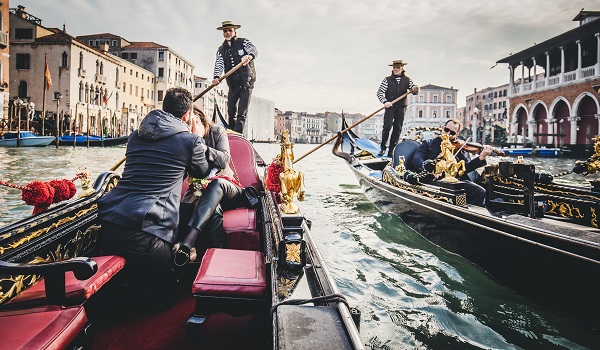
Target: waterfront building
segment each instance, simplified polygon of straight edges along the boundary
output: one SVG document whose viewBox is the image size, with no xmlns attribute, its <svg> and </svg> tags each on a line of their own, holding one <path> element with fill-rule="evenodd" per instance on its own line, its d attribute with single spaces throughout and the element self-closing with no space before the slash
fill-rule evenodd
<svg viewBox="0 0 600 350">
<path fill-rule="evenodd" d="M 284 112 L 276 108 L 275 111 L 275 122 L 274 129 L 276 140 L 280 140 L 280 137 L 283 131 L 283 130 L 287 130 L 291 132 L 292 125 L 291 120 L 292 120 L 291 115 L 292 112 Z"/>
<path fill-rule="evenodd" d="M 227 95 L 223 89 L 220 86 L 214 87 L 193 103 L 194 105 L 202 110 L 208 117 L 212 119 L 215 108 L 216 105 L 223 116 L 227 121 Z M 208 88 L 211 85 L 212 81 L 207 78 L 194 75 L 194 88 L 193 93 L 195 97 Z"/>
<path fill-rule="evenodd" d="M 9 70 L 9 37 L 8 35 L 10 19 L 9 12 L 9 1 L 2 1 L 0 4 L 0 121 L 8 117 L 8 101 L 10 100 L 9 87 L 10 83 Z"/>
<path fill-rule="evenodd" d="M 598 96 L 600 95 L 600 11 L 582 11 L 572 20 L 580 22 L 577 27 L 497 61 L 509 65 L 508 102 L 509 133 L 528 138 L 538 145 L 562 146 L 567 145 L 573 149 L 581 149 L 590 148 L 593 143 L 592 138 L 600 133 L 600 105 Z M 520 74 L 520 80 L 515 80 L 515 73 Z"/>
<path fill-rule="evenodd" d="M 507 134 L 508 120 L 508 109 L 510 105 L 507 94 L 508 90 L 508 84 L 495 87 L 488 87 L 480 90 L 474 89 L 473 94 L 467 95 L 465 108 L 463 116 L 459 118 L 463 124 L 462 136 L 471 137 L 471 141 L 488 143 L 499 142 L 506 142 L 509 135 Z"/>
<path fill-rule="evenodd" d="M 274 131 L 275 119 L 275 102 L 267 99 L 254 96 L 251 97 L 244 133 L 244 135 L 248 140 L 265 141 L 272 141 L 276 140 Z"/>
<path fill-rule="evenodd" d="M 438 86 L 432 84 L 428 84 L 420 87 L 418 95 L 409 94 L 407 98 L 407 106 L 401 135 L 412 128 L 419 127 L 441 127 L 448 119 L 457 118 L 457 89 Z"/>
<path fill-rule="evenodd" d="M 59 124 L 63 132 L 121 135 L 127 134 L 139 125 L 140 116 L 154 108 L 154 102 L 146 96 L 154 96 L 154 74 L 142 68 L 109 53 L 106 45 L 91 48 L 66 32 L 66 28 L 61 29 L 43 27 L 41 19 L 26 12 L 23 6 L 10 10 L 11 29 L 10 40 L 12 54 L 10 60 L 10 80 L 16 83 L 10 87 L 10 95 L 16 101 L 27 104 L 27 111 L 36 117 L 27 119 L 38 132 L 48 129 L 54 130 L 55 124 Z M 50 77 L 51 85 L 45 86 L 45 75 Z"/>
<path fill-rule="evenodd" d="M 117 35 L 109 33 L 102 33 L 77 36 L 77 39 L 89 46 L 94 48 L 98 48 L 105 43 L 109 45 L 109 52 L 143 68 L 153 73 L 156 78 L 154 82 L 154 89 L 156 93 L 153 99 L 155 107 L 161 110 L 164 94 L 169 88 L 179 86 L 191 91 L 194 89 L 193 74 L 194 67 L 189 61 L 169 47 L 152 42 L 131 42 Z"/>
</svg>

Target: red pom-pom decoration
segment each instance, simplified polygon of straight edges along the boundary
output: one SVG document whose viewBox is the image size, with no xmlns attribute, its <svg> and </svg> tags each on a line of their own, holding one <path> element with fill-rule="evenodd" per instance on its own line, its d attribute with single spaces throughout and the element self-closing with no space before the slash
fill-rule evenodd
<svg viewBox="0 0 600 350">
<path fill-rule="evenodd" d="M 283 170 L 283 166 L 274 160 L 268 167 L 267 172 L 267 178 L 265 183 L 265 187 L 269 190 L 278 194 L 281 190 L 281 186 L 279 176 Z"/>
<path fill-rule="evenodd" d="M 76 188 L 75 184 L 71 181 L 66 179 L 62 179 L 58 180 L 53 180 L 49 182 L 49 185 L 55 189 L 55 192 L 52 203 L 56 203 L 72 198 L 76 192 Z"/>
<path fill-rule="evenodd" d="M 48 207 L 53 201 L 55 189 L 47 183 L 42 182 L 38 181 L 34 181 L 25 186 L 25 187 L 22 191 L 22 199 L 26 204 L 36 206 L 47 204 Z"/>
</svg>

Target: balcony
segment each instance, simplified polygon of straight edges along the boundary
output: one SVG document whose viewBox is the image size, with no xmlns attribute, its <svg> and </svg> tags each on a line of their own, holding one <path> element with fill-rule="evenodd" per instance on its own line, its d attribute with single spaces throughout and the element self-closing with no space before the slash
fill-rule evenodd
<svg viewBox="0 0 600 350">
<path fill-rule="evenodd" d="M 84 78 L 86 77 L 86 71 L 85 69 L 79 68 L 78 71 L 78 76 Z"/>
<path fill-rule="evenodd" d="M 596 77 L 600 77 L 600 64 L 591 66 L 552 76 L 534 81 L 522 83 L 518 83 L 513 86 L 510 96 L 512 97 L 529 94 L 555 88 L 584 82 L 585 80 Z"/>
<path fill-rule="evenodd" d="M 6 48 L 8 45 L 8 41 L 9 41 L 8 37 L 8 33 L 4 32 L 0 32 L 0 47 L 2 48 Z"/>
<path fill-rule="evenodd" d="M 105 76 L 100 74 L 96 74 L 95 76 L 95 80 L 96 82 L 106 84 L 106 78 Z"/>
<path fill-rule="evenodd" d="M 165 82 L 165 77 L 163 76 L 158 76 L 157 78 L 156 76 L 156 81 L 159 82 Z"/>
</svg>

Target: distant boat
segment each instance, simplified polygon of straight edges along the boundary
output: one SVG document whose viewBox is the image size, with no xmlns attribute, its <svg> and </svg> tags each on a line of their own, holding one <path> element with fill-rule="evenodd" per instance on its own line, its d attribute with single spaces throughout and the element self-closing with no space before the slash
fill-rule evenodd
<svg viewBox="0 0 600 350">
<path fill-rule="evenodd" d="M 37 135 L 27 131 L 21 131 L 20 134 L 19 147 L 42 147 L 47 146 L 54 140 L 54 136 L 43 136 Z M 17 132 L 9 132 L 4 134 L 0 140 L 0 147 L 17 147 Z"/>
<path fill-rule="evenodd" d="M 505 155 L 510 156 L 524 156 L 547 157 L 559 157 L 568 155 L 571 151 L 558 148 L 548 148 L 540 147 L 536 148 L 528 147 L 521 147 L 517 148 L 501 148 Z"/>
<path fill-rule="evenodd" d="M 110 138 L 112 137 L 104 138 L 100 136 L 91 135 L 89 138 L 89 146 L 112 146 L 126 144 L 129 136 L 125 136 Z M 88 136 L 84 135 L 67 135 L 59 137 L 59 145 L 62 146 L 88 146 Z M 54 139 L 51 144 L 56 144 L 56 140 Z"/>
</svg>

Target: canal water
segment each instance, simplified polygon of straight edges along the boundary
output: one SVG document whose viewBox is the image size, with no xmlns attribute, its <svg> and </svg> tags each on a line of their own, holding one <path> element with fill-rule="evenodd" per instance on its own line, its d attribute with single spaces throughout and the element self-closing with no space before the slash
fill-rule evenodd
<svg viewBox="0 0 600 350">
<path fill-rule="evenodd" d="M 408 227 L 395 215 L 382 214 L 367 200 L 344 161 L 331 154 L 331 146 L 325 146 L 296 164 L 296 169 L 304 171 L 306 186 L 306 200 L 299 203 L 306 217 L 312 220 L 313 235 L 339 287 L 350 303 L 362 311 L 361 334 L 366 347 L 371 349 L 600 349 L 600 331 L 550 309 L 542 307 L 504 287 L 468 261 L 429 242 Z M 93 178 L 115 164 L 124 156 L 125 147 L 102 148 L 45 147 L 41 148 L 0 149 L 0 180 L 23 185 L 35 180 L 47 181 L 58 178 L 73 178 L 80 167 L 87 167 Z M 32 209 L 20 200 L 20 190 L 0 186 L 0 227 L 29 215 Z M 540 168 L 555 174 L 571 168 L 575 160 L 569 159 L 527 159 Z M 278 144 L 254 144 L 268 164 L 280 150 Z M 315 145 L 297 144 L 294 150 L 297 158 L 311 150 Z M 580 183 L 588 179 L 571 175 L 558 179 L 563 182 Z"/>
</svg>

